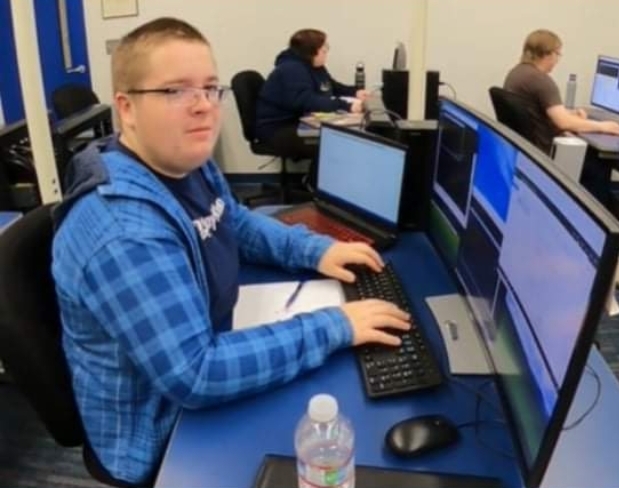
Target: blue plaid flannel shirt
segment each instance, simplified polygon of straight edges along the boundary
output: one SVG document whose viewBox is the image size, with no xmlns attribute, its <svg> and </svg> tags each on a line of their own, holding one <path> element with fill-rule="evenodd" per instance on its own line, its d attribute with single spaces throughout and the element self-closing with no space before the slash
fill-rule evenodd
<svg viewBox="0 0 619 488">
<path fill-rule="evenodd" d="M 70 370 L 77 403 L 90 444 L 106 469 L 116 478 L 132 482 L 143 482 L 154 474 L 178 414 L 182 408 L 200 408 L 230 400 L 290 381 L 302 372 L 322 365 L 330 353 L 352 343 L 352 330 L 340 308 L 331 308 L 298 316 L 281 323 L 241 331 L 214 333 L 208 316 L 209 292 L 196 232 L 183 208 L 151 172 L 119 152 L 102 152 L 94 144 L 73 162 L 73 184 L 56 212 L 57 228 L 53 246 L 53 271 L 63 324 L 63 346 Z M 242 257 L 248 261 L 281 265 L 286 269 L 314 268 L 332 240 L 314 235 L 301 227 L 288 228 L 273 219 L 255 213 L 236 203 L 215 164 L 209 161 L 203 170 L 220 195 L 234 220 Z"/>
</svg>

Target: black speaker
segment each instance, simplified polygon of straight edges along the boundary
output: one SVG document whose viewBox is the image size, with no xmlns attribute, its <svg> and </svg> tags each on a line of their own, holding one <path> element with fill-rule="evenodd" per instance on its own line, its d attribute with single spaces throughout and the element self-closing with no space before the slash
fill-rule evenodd
<svg viewBox="0 0 619 488">
<path fill-rule="evenodd" d="M 382 71 L 382 96 L 384 105 L 387 110 L 397 113 L 403 119 L 407 119 L 408 113 L 408 95 L 409 73 L 407 70 L 385 70 Z"/>
<path fill-rule="evenodd" d="M 403 181 L 399 221 L 399 228 L 406 230 L 425 230 L 428 222 L 437 133 L 437 120 L 414 121 L 402 120 L 396 122 L 398 133 L 398 140 L 407 146 L 407 157 Z"/>
<path fill-rule="evenodd" d="M 440 80 L 440 71 L 426 71 L 425 96 L 425 107 L 424 118 L 427 120 L 437 120 L 439 107 L 438 106 L 439 88 Z"/>
</svg>

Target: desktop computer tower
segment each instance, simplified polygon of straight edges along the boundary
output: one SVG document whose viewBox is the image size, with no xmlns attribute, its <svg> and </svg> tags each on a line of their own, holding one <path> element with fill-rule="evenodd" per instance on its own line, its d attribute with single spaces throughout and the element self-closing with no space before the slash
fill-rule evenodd
<svg viewBox="0 0 619 488">
<path fill-rule="evenodd" d="M 408 70 L 390 70 L 384 69 L 382 72 L 382 98 L 386 109 L 397 114 L 401 119 L 406 119 L 408 115 L 408 96 L 409 74 Z"/>
<path fill-rule="evenodd" d="M 437 120 L 439 108 L 438 99 L 439 95 L 440 75 L 440 71 L 426 71 L 425 96 L 425 105 L 424 118 L 427 120 Z"/>
<path fill-rule="evenodd" d="M 403 120 L 396 122 L 398 141 L 407 146 L 407 159 L 405 167 L 399 222 L 401 230 L 426 230 L 429 213 L 429 208 L 438 124 L 436 120 L 427 120 L 417 121 Z"/>
</svg>

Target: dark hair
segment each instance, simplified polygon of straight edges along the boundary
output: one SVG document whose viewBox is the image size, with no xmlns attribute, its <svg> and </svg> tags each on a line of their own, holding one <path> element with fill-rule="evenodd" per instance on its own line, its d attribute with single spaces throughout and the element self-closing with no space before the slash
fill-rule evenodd
<svg viewBox="0 0 619 488">
<path fill-rule="evenodd" d="M 320 30 L 312 29 L 302 29 L 292 35 L 289 42 L 289 48 L 300 57 L 309 63 L 311 63 L 313 59 L 317 54 L 320 48 L 325 44 L 326 38 L 326 34 Z"/>
</svg>

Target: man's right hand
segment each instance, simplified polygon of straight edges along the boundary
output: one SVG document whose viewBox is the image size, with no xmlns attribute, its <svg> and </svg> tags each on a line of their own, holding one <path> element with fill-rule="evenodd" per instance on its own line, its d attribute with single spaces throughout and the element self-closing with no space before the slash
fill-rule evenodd
<svg viewBox="0 0 619 488">
<path fill-rule="evenodd" d="M 391 328 L 406 331 L 410 329 L 410 315 L 400 309 L 395 305 L 386 301 L 375 299 L 368 299 L 346 303 L 341 306 L 344 313 L 347 317 L 352 327 L 353 333 L 353 345 L 358 345 L 366 343 L 380 343 L 388 345 L 397 346 L 402 342 L 399 338 L 383 330 L 385 328 Z"/>
<path fill-rule="evenodd" d="M 600 131 L 606 133 L 612 134 L 619 135 L 619 123 L 618 123 L 614 121 L 601 121 L 599 122 L 600 126 Z"/>
</svg>

